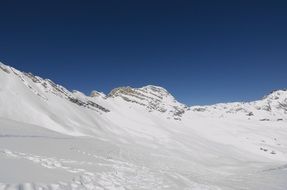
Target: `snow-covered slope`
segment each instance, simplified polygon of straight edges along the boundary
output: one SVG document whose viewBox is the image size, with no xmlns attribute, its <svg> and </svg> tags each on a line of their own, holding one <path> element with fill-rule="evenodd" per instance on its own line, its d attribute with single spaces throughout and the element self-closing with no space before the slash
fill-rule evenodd
<svg viewBox="0 0 287 190">
<path fill-rule="evenodd" d="M 221 189 L 225 190 L 234 189 L 258 189 L 267 190 L 272 189 L 285 190 L 287 186 L 287 139 L 286 104 L 287 92 L 283 90 L 274 92 L 262 99 L 254 102 L 244 103 L 231 103 L 208 106 L 199 106 L 189 107 L 179 102 L 164 88 L 150 85 L 141 88 L 123 87 L 112 90 L 108 95 L 93 90 L 89 97 L 78 91 L 70 91 L 50 80 L 35 76 L 30 73 L 22 72 L 0 63 L 0 189 L 124 189 L 128 190 L 147 189 Z"/>
<path fill-rule="evenodd" d="M 276 90 L 271 93 L 260 100 L 251 102 L 222 103 L 210 106 L 197 106 L 191 107 L 191 110 L 195 112 L 201 112 L 209 115 L 213 115 L 216 117 L 238 117 L 240 116 L 244 118 L 257 120 L 264 121 L 268 121 L 272 120 L 275 121 L 280 121 L 287 120 L 287 90 Z"/>
</svg>

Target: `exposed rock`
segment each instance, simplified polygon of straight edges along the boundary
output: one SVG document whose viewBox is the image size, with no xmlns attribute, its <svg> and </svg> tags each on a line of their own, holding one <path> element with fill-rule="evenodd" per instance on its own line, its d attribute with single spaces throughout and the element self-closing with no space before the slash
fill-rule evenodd
<svg viewBox="0 0 287 190">
<path fill-rule="evenodd" d="M 29 78 L 35 83 L 41 83 L 41 78 L 33 75 L 32 73 L 27 73 L 23 72 L 23 74 L 27 76 Z"/>
<path fill-rule="evenodd" d="M 198 108 L 191 109 L 194 111 L 201 112 L 207 111 L 206 110 L 206 108 L 200 107 Z"/>
<path fill-rule="evenodd" d="M 259 120 L 261 121 L 270 121 L 270 119 L 264 118 L 262 119 Z"/>
<path fill-rule="evenodd" d="M 191 110 L 199 112 L 203 112 L 202 114 L 208 113 L 212 117 L 221 117 L 225 118 L 228 117 L 232 117 L 235 115 L 240 115 L 243 117 L 248 117 L 252 116 L 257 119 L 263 121 L 269 120 L 264 118 L 268 118 L 275 121 L 278 117 L 284 120 L 287 118 L 287 89 L 281 90 L 274 91 L 266 96 L 260 100 L 249 102 L 222 103 L 209 106 L 195 106 L 191 107 Z"/>
<path fill-rule="evenodd" d="M 107 109 L 94 102 L 90 101 L 85 102 L 79 99 L 72 97 L 67 98 L 71 101 L 71 102 L 83 107 L 90 108 L 90 109 L 92 108 L 96 108 L 104 112 L 109 112 L 111 111 Z"/>
<path fill-rule="evenodd" d="M 10 72 L 8 68 L 9 67 L 5 65 L 0 62 L 0 69 L 5 72 L 9 74 L 10 74 Z"/>
<path fill-rule="evenodd" d="M 90 97 L 100 97 L 105 98 L 106 95 L 102 92 L 99 92 L 94 90 L 94 91 L 91 92 Z"/>
<path fill-rule="evenodd" d="M 141 88 L 123 87 L 118 88 L 114 89 L 109 93 L 107 97 L 110 98 L 114 98 L 119 97 L 128 102 L 134 103 L 145 107 L 150 112 L 157 111 L 162 113 L 166 113 L 171 116 L 176 120 L 180 120 L 179 117 L 180 117 L 189 109 L 187 106 L 176 101 L 172 95 L 165 89 L 161 87 L 149 85 Z"/>
<path fill-rule="evenodd" d="M 90 101 L 86 102 L 89 103 L 87 104 L 95 108 L 99 109 L 104 112 L 109 112 L 111 111 L 107 109 L 102 106 L 101 106 L 98 104 L 94 102 Z"/>
</svg>

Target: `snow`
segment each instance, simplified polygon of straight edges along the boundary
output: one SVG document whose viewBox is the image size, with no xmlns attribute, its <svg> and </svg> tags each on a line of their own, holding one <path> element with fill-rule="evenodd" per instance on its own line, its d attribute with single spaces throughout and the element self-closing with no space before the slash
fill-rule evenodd
<svg viewBox="0 0 287 190">
<path fill-rule="evenodd" d="M 150 85 L 140 88 L 125 87 L 114 90 L 108 95 L 94 91 L 92 96 L 88 96 L 78 91 L 71 92 L 47 79 L 22 72 L 0 63 L 0 189 L 6 190 L 11 189 L 99 189 L 112 190 L 116 189 L 131 190 L 144 189 L 227 190 L 255 189 L 266 190 L 274 189 L 285 190 L 287 186 L 286 178 L 287 174 L 287 116 L 286 111 L 287 93 L 284 89 L 273 92 L 261 100 L 243 103 L 227 103 L 208 106 L 197 106 L 189 107 L 179 102 L 164 88 Z"/>
</svg>

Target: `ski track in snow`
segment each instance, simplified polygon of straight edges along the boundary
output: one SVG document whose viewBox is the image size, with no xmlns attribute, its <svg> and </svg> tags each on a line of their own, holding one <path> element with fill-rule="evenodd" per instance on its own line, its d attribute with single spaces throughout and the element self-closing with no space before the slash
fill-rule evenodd
<svg viewBox="0 0 287 190">
<path fill-rule="evenodd" d="M 107 163 L 95 162 L 89 162 L 55 158 L 56 157 L 48 157 L 31 154 L 30 153 L 16 152 L 5 149 L 0 151 L 0 155 L 4 156 L 11 159 L 23 159 L 28 160 L 35 164 L 37 164 L 48 169 L 58 169 L 75 174 L 75 176 L 72 181 L 68 182 L 59 181 L 59 182 L 51 184 L 32 183 L 14 184 L 6 184 L 0 183 L 0 190 L 63 190 L 67 189 L 74 190 L 125 190 L 148 189 L 156 190 L 163 189 L 174 189 L 172 183 L 170 185 L 155 173 L 143 166 L 139 167 L 130 163 L 116 160 L 110 158 L 106 158 L 75 149 L 73 151 L 95 159 L 104 161 Z M 193 182 L 189 182 L 189 188 L 185 188 L 185 190 L 220 190 L 220 188 L 214 187 Z M 87 166 L 108 167 L 112 168 L 107 172 L 101 172 L 97 173 L 89 171 L 80 166 Z"/>
</svg>

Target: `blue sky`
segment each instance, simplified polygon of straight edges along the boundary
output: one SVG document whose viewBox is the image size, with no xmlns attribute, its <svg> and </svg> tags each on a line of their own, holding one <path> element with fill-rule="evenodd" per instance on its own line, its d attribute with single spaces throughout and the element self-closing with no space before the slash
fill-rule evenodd
<svg viewBox="0 0 287 190">
<path fill-rule="evenodd" d="M 287 88 L 287 2 L 278 0 L 270 1 L 235 0 L 231 1 L 211 1 L 205 0 L 191 1 L 110 1 L 48 1 L 44 2 L 36 1 L 11 1 L 1 2 L 0 21 L 1 26 L 0 35 L 0 60 L 4 63 L 52 80 L 70 89 L 76 89 L 88 94 L 93 90 L 108 92 L 115 87 L 124 86 L 139 87 L 150 84 L 159 85 L 165 87 L 179 100 L 189 105 L 202 104 L 210 104 L 220 102 L 256 100 L 274 89 Z"/>
</svg>

